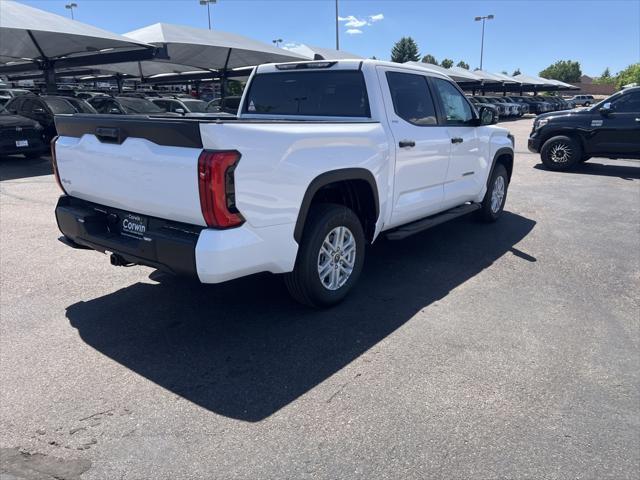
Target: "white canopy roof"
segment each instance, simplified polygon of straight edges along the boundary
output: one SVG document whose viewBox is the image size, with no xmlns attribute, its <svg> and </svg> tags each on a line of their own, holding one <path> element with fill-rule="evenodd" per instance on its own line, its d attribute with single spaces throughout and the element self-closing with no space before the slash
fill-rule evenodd
<svg viewBox="0 0 640 480">
<path fill-rule="evenodd" d="M 166 46 L 168 61 L 172 63 L 207 69 L 229 69 L 274 62 L 285 62 L 303 60 L 308 60 L 308 58 L 293 52 L 278 48 L 240 35 L 213 30 L 208 30 L 171 24 L 158 23 L 124 34 L 130 39 L 159 46 Z"/>
<path fill-rule="evenodd" d="M 363 57 L 345 51 L 319 47 L 304 44 L 300 44 L 293 47 L 283 47 L 287 50 L 311 59 L 317 59 L 317 56 L 322 57 L 318 59 L 328 60 L 351 59 L 362 59 Z"/>
<path fill-rule="evenodd" d="M 547 80 L 535 76 L 531 76 L 523 74 L 520 74 L 513 77 L 515 79 L 521 82 L 521 83 L 534 85 L 541 86 L 557 86 L 557 85 Z"/>
<path fill-rule="evenodd" d="M 468 70 L 455 67 L 448 69 L 437 65 L 421 62 L 408 61 L 410 62 L 405 62 L 405 64 L 430 70 L 446 75 L 457 83 L 472 82 L 480 82 L 481 79 Z"/>
<path fill-rule="evenodd" d="M 473 71 L 474 74 L 483 79 L 483 83 L 501 83 L 499 84 L 508 83 L 518 83 L 512 79 L 505 79 L 495 74 L 482 70 L 478 69 Z"/>
<path fill-rule="evenodd" d="M 18 64 L 25 63 L 28 69 L 33 60 L 54 60 L 62 57 L 66 59 L 116 51 L 148 50 L 152 47 L 139 41 L 119 35 L 58 15 L 44 11 L 14 1 L 0 0 L 0 64 Z"/>
</svg>

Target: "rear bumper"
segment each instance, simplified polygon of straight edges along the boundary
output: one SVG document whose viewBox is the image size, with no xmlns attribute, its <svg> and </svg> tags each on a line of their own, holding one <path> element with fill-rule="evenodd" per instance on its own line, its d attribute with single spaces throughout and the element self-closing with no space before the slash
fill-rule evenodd
<svg viewBox="0 0 640 480">
<path fill-rule="evenodd" d="M 67 196 L 61 196 L 55 211 L 59 230 L 70 240 L 76 244 L 102 252 L 112 252 L 119 255 L 128 263 L 144 265 L 172 273 L 197 277 L 202 283 L 218 283 L 260 272 L 282 273 L 291 271 L 295 263 L 298 247 L 293 234 L 295 224 L 283 224 L 260 228 L 255 228 L 246 223 L 239 227 L 225 230 L 217 230 L 150 217 L 148 229 L 142 238 L 134 238 L 121 234 L 119 230 L 120 221 L 127 212 Z"/>
<path fill-rule="evenodd" d="M 195 249 L 202 227 L 173 222 L 149 217 L 149 229 L 140 239 L 122 235 L 119 231 L 119 219 L 127 212 L 63 195 L 59 200 L 55 212 L 58 226 L 63 235 L 75 243 L 102 252 L 111 252 L 119 254 L 126 262 L 148 266 L 179 275 L 197 276 Z"/>
<path fill-rule="evenodd" d="M 9 155 L 40 152 L 45 152 L 48 148 L 46 144 L 40 139 L 28 139 L 29 143 L 29 147 L 16 147 L 15 141 L 0 141 L 0 154 L 5 155 Z"/>
</svg>

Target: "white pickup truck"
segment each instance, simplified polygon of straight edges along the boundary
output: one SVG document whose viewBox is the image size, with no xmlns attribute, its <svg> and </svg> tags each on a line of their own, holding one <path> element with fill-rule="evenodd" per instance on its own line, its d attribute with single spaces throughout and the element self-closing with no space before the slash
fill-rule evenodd
<svg viewBox="0 0 640 480">
<path fill-rule="evenodd" d="M 356 282 L 363 266 L 366 245 L 383 233 L 390 239 L 399 239 L 474 210 L 483 220 L 496 221 L 503 209 L 513 166 L 513 137 L 504 129 L 493 126 L 493 111 L 482 107 L 477 110 L 449 78 L 424 68 L 370 60 L 339 60 L 260 65 L 249 78 L 236 118 L 163 118 L 108 115 L 73 115 L 56 117 L 58 136 L 52 143 L 56 179 L 64 192 L 55 210 L 62 241 L 73 247 L 110 252 L 112 265 L 144 265 L 179 274 L 195 275 L 202 283 L 216 283 L 264 271 L 283 274 L 292 297 L 310 306 L 325 307 L 341 301 Z"/>
</svg>

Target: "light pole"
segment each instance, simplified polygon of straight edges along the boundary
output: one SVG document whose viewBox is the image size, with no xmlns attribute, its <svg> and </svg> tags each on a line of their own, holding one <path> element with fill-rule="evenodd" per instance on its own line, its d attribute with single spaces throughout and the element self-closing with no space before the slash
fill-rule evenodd
<svg viewBox="0 0 640 480">
<path fill-rule="evenodd" d="M 483 67 L 483 50 L 484 38 L 485 24 L 485 20 L 489 20 L 494 19 L 494 15 L 489 15 L 485 16 L 479 16 L 475 17 L 475 21 L 482 21 L 482 33 L 481 48 L 480 69 L 481 71 Z"/>
<path fill-rule="evenodd" d="M 214 4 L 218 1 L 216 0 L 199 0 L 199 4 L 203 6 L 205 5 L 207 6 L 208 18 L 208 27 L 210 31 L 211 29 L 211 21 L 210 8 L 210 4 Z"/>
<path fill-rule="evenodd" d="M 272 44 L 273 42 L 277 48 L 278 47 L 280 46 L 278 45 L 284 41 L 280 38 L 272 40 Z"/>
<path fill-rule="evenodd" d="M 339 19 L 338 4 L 338 0 L 335 0 L 335 25 L 336 45 L 336 50 L 339 50 Z"/>
<path fill-rule="evenodd" d="M 66 9 L 70 10 L 71 14 L 72 20 L 74 19 L 73 9 L 78 7 L 79 6 L 75 3 L 68 3 L 70 4 L 66 4 L 65 7 Z"/>
</svg>

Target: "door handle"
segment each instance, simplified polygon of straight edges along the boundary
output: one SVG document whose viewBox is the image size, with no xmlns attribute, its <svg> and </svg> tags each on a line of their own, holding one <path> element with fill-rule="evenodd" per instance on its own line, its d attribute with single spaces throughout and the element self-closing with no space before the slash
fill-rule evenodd
<svg viewBox="0 0 640 480">
<path fill-rule="evenodd" d="M 455 137 L 451 138 L 451 143 L 455 144 L 462 143 L 464 141 L 463 138 L 459 137 Z"/>
<path fill-rule="evenodd" d="M 399 146 L 400 148 L 411 147 L 415 147 L 415 141 L 411 140 L 403 140 L 399 141 Z"/>
</svg>

